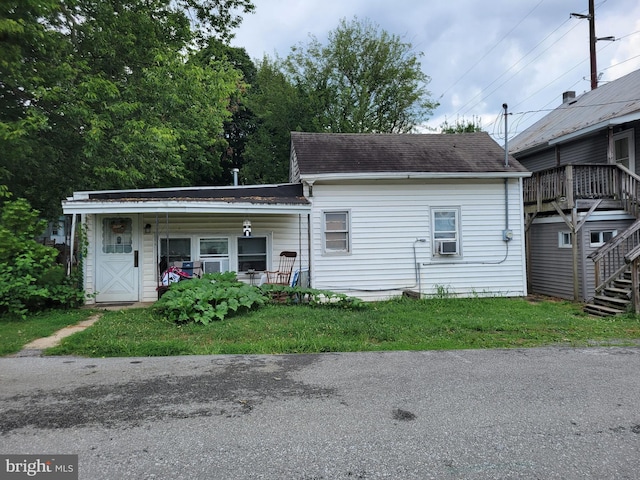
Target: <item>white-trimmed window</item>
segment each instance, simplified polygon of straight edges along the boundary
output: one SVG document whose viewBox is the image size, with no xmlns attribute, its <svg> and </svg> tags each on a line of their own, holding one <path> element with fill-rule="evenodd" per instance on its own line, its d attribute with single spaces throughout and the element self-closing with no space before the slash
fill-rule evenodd
<svg viewBox="0 0 640 480">
<path fill-rule="evenodd" d="M 590 247 L 597 247 L 601 246 L 611 239 L 617 235 L 617 230 L 594 230 L 590 232 Z"/>
<path fill-rule="evenodd" d="M 246 272 L 250 270 L 259 271 L 267 270 L 267 237 L 238 237 L 237 242 L 238 251 L 237 252 L 238 272 Z"/>
<path fill-rule="evenodd" d="M 348 211 L 327 211 L 323 213 L 324 239 L 324 253 L 350 253 L 350 216 Z"/>
<path fill-rule="evenodd" d="M 224 237 L 217 237 L 213 238 L 199 238 L 199 258 L 202 262 L 203 269 L 204 273 L 208 273 L 225 272 L 229 270 L 229 239 Z"/>
<path fill-rule="evenodd" d="M 182 261 L 191 261 L 191 238 L 160 238 L 160 253 L 162 261 L 167 261 L 170 266 L 173 262 Z"/>
<path fill-rule="evenodd" d="M 461 256 L 460 233 L 460 208 L 434 208 L 431 210 L 432 230 L 432 241 L 433 255 L 445 257 L 450 256 Z"/>
<path fill-rule="evenodd" d="M 633 129 L 628 129 L 614 135 L 614 159 L 616 163 L 622 165 L 630 170 L 635 172 L 635 154 Z"/>
<path fill-rule="evenodd" d="M 558 247 L 561 248 L 572 248 L 572 232 L 563 231 L 558 233 Z"/>
</svg>

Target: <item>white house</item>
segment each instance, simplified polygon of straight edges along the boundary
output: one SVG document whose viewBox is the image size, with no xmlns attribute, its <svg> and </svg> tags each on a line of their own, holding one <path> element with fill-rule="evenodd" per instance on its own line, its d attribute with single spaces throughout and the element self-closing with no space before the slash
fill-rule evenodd
<svg viewBox="0 0 640 480">
<path fill-rule="evenodd" d="M 305 197 L 311 202 L 311 278 L 313 287 L 349 293 L 364 299 L 383 299 L 411 290 L 422 294 L 521 296 L 526 295 L 526 273 L 522 197 L 522 179 L 530 174 L 485 133 L 447 135 L 345 134 L 323 134 L 292 132 L 290 182 L 303 184 Z"/>
<path fill-rule="evenodd" d="M 276 268 L 280 251 L 291 250 L 298 252 L 295 269 L 308 270 L 311 287 L 342 292 L 368 300 L 386 299 L 410 291 L 421 294 L 526 296 L 526 274 L 522 196 L 522 179 L 530 174 L 485 133 L 451 135 L 320 134 L 292 132 L 290 184 L 275 185 L 78 192 L 63 202 L 63 212 L 80 220 L 87 233 L 88 246 L 83 264 L 88 302 L 127 302 L 156 300 L 161 270 L 167 262 L 203 260 L 206 271 L 235 270 L 242 281 L 252 282 L 261 271 Z M 252 235 L 246 237 L 242 227 L 250 222 Z"/>
</svg>

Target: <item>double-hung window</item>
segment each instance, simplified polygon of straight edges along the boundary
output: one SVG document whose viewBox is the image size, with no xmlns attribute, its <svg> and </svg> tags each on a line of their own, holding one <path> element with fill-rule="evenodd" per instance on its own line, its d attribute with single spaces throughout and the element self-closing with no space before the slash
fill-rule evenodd
<svg viewBox="0 0 640 480">
<path fill-rule="evenodd" d="M 203 262 L 203 269 L 204 273 L 208 273 L 225 272 L 229 270 L 229 238 L 219 237 L 217 238 L 203 238 L 199 239 L 200 260 Z"/>
<path fill-rule="evenodd" d="M 325 253 L 350 253 L 350 220 L 348 211 L 326 211 L 323 215 L 323 229 L 324 227 L 323 238 L 324 242 L 323 247 Z"/>
<path fill-rule="evenodd" d="M 432 208 L 432 224 L 433 226 L 432 241 L 434 256 L 457 256 L 461 255 L 460 237 L 460 212 L 459 208 Z"/>
<path fill-rule="evenodd" d="M 238 251 L 237 255 L 238 269 L 239 272 L 246 272 L 250 270 L 259 271 L 267 270 L 267 237 L 238 237 L 237 241 Z"/>
<path fill-rule="evenodd" d="M 160 251 L 161 259 L 170 265 L 174 262 L 181 261 L 191 261 L 191 238 L 160 238 Z"/>
</svg>

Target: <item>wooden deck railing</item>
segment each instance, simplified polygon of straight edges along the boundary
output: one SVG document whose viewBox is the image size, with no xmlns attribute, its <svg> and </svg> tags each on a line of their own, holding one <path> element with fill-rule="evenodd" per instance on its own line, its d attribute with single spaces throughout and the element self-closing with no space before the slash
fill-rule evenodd
<svg viewBox="0 0 640 480">
<path fill-rule="evenodd" d="M 523 180 L 524 206 L 536 205 L 536 211 L 551 210 L 558 208 L 575 208 L 577 200 L 591 199 L 614 200 L 619 201 L 622 208 L 636 218 L 640 217 L 640 176 L 620 165 L 601 164 L 603 165 L 568 165 L 533 173 L 531 177 Z M 640 267 L 640 219 L 589 256 L 595 262 L 595 290 L 597 295 L 620 277 L 631 267 L 637 271 Z M 635 310 L 640 310 L 640 294 L 636 277 L 633 302 Z"/>
<path fill-rule="evenodd" d="M 640 178 L 632 172 L 622 166 L 605 164 L 601 165 L 570 165 L 554 168 L 533 173 L 531 177 L 524 179 L 523 185 L 524 201 L 525 205 L 537 204 L 541 211 L 543 204 L 561 200 L 569 208 L 573 208 L 576 200 L 585 199 L 615 199 L 623 202 L 625 210 L 637 217 L 639 211 L 638 205 Z"/>
</svg>

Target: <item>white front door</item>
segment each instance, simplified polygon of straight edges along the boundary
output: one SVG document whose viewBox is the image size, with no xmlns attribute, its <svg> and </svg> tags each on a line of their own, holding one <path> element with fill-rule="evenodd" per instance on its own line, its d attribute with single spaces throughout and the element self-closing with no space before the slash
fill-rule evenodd
<svg viewBox="0 0 640 480">
<path fill-rule="evenodd" d="M 96 255 L 96 302 L 134 302 L 139 300 L 138 233 L 137 218 L 124 216 L 98 216 Z"/>
</svg>

